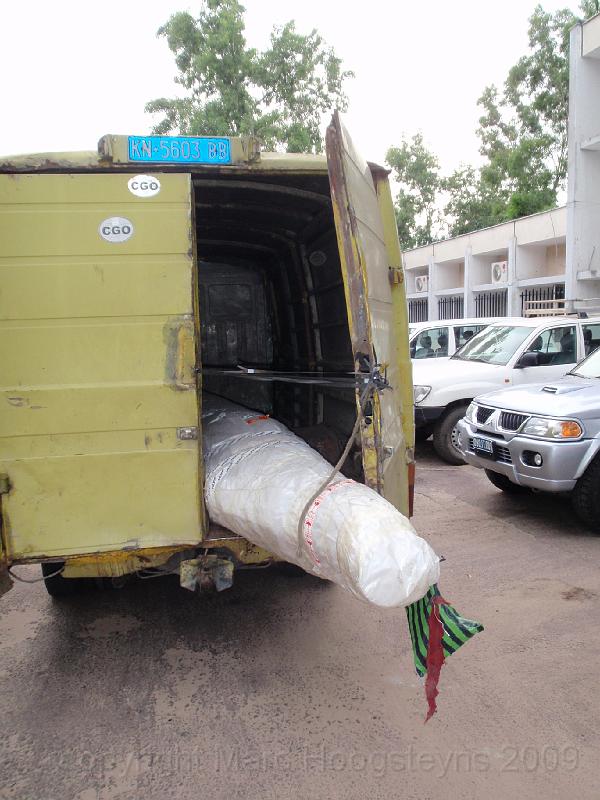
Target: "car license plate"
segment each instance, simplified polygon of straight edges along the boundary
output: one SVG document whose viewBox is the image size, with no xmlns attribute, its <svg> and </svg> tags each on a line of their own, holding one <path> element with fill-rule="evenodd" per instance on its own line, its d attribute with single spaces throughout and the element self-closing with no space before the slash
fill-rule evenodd
<svg viewBox="0 0 600 800">
<path fill-rule="evenodd" d="M 226 137 L 148 136 L 128 136 L 128 153 L 129 161 L 136 162 L 218 164 L 231 164 L 231 141 Z"/>
<path fill-rule="evenodd" d="M 480 451 L 482 454 L 493 455 L 493 442 L 487 439 L 479 437 L 474 437 L 472 441 L 472 446 L 474 450 Z"/>
</svg>

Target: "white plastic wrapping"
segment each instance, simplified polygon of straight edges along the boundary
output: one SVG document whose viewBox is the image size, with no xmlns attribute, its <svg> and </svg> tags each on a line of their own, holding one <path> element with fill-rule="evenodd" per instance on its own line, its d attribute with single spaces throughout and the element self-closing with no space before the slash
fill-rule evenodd
<svg viewBox="0 0 600 800">
<path fill-rule="evenodd" d="M 341 585 L 362 600 L 384 607 L 406 606 L 422 597 L 439 578 L 439 560 L 430 546 L 416 534 L 410 522 L 394 507 L 374 491 L 339 474 L 317 498 L 306 515 L 299 536 L 299 520 L 306 503 L 331 472 L 332 466 L 308 445 L 277 421 L 212 395 L 205 394 L 203 400 L 203 443 L 205 467 L 205 501 L 212 520 L 264 548 L 280 559 L 297 564 L 307 571 Z"/>
</svg>

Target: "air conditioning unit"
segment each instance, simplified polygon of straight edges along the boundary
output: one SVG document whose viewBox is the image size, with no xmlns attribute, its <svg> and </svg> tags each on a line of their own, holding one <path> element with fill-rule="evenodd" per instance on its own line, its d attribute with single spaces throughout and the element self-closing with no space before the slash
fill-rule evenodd
<svg viewBox="0 0 600 800">
<path fill-rule="evenodd" d="M 494 284 L 505 284 L 508 280 L 508 261 L 499 261 L 491 263 L 491 282 Z"/>
<path fill-rule="evenodd" d="M 417 276 L 415 279 L 416 292 L 421 293 L 428 292 L 428 276 Z"/>
</svg>

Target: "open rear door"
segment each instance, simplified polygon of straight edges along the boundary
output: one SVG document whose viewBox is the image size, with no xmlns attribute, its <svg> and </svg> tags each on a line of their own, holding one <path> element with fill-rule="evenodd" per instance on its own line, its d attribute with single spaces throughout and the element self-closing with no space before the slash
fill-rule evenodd
<svg viewBox="0 0 600 800">
<path fill-rule="evenodd" d="M 198 543 L 203 533 L 195 360 L 194 269 L 190 175 L 186 174 L 157 174 L 150 180 L 125 174 L 0 175 L 0 472 L 8 482 L 8 492 L 2 495 L 3 541 L 11 562 L 127 549 L 131 550 Z"/>
<path fill-rule="evenodd" d="M 336 229 L 344 280 L 355 368 L 359 372 L 367 362 L 373 368 L 377 363 L 385 372 L 390 386 L 375 397 L 371 414 L 367 413 L 361 429 L 365 482 L 382 494 L 405 514 L 409 514 L 409 463 L 412 459 L 411 443 L 406 432 L 412 430 L 412 399 L 410 364 L 403 341 L 408 339 L 406 316 L 399 316 L 399 304 L 393 301 L 390 275 L 394 274 L 392 259 L 400 253 L 391 253 L 393 243 L 397 244 L 397 234 L 384 231 L 382 204 L 391 203 L 391 198 L 377 193 L 370 166 L 356 151 L 337 111 L 327 132 L 326 148 Z M 406 406 L 406 397 L 410 397 L 410 406 L 404 417 L 407 424 L 403 430 L 403 399 Z"/>
</svg>

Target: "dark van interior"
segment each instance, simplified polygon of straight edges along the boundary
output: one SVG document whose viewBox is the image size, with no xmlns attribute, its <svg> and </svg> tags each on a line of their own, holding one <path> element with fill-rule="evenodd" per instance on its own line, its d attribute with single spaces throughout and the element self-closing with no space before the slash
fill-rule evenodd
<svg viewBox="0 0 600 800">
<path fill-rule="evenodd" d="M 269 413 L 305 439 L 332 463 L 338 460 L 356 419 L 355 394 L 348 377 L 354 371 L 346 303 L 327 175 L 246 175 L 242 177 L 194 178 L 203 389 L 263 413 Z M 360 452 L 350 455 L 343 471 L 356 477 L 361 468 Z M 250 374 L 239 368 L 262 370 Z"/>
</svg>

